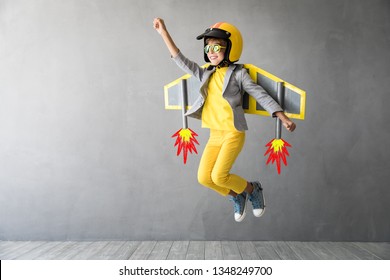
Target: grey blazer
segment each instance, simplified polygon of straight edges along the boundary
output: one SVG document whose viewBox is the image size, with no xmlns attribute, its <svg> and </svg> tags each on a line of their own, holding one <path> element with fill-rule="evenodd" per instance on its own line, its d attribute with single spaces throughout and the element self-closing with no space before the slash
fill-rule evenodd
<svg viewBox="0 0 390 280">
<path fill-rule="evenodd" d="M 243 131 L 248 129 L 244 111 L 242 104 L 243 95 L 244 91 L 256 99 L 257 102 L 273 117 L 274 113 L 283 110 L 275 100 L 259 85 L 253 81 L 246 70 L 239 64 L 231 64 L 228 69 L 224 80 L 223 91 L 223 96 L 232 107 L 234 119 L 234 125 L 237 130 Z M 202 68 L 199 65 L 185 57 L 180 51 L 177 56 L 172 58 L 181 69 L 187 73 L 192 75 L 201 81 L 200 95 L 185 115 L 188 116 L 201 119 L 202 110 L 207 96 L 208 80 L 215 71 L 215 67 Z"/>
</svg>

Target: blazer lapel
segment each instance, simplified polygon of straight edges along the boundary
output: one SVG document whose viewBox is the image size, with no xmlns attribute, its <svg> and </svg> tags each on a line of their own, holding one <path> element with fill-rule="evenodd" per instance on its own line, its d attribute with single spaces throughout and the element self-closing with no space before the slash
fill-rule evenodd
<svg viewBox="0 0 390 280">
<path fill-rule="evenodd" d="M 202 81 L 201 80 L 200 92 L 203 96 L 205 99 L 207 96 L 207 92 L 208 82 L 211 75 L 215 72 L 215 68 L 213 68 L 213 69 L 204 73 Z"/>
<path fill-rule="evenodd" d="M 222 96 L 224 94 L 229 82 L 232 75 L 237 65 L 235 64 L 230 64 L 225 76 L 224 81 L 222 92 Z"/>
</svg>

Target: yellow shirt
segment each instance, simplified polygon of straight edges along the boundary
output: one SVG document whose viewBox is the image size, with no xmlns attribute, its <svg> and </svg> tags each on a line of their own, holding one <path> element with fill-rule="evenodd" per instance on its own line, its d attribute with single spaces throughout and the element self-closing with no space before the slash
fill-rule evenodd
<svg viewBox="0 0 390 280">
<path fill-rule="evenodd" d="M 232 109 L 230 105 L 226 99 L 222 95 L 222 91 L 225 77 L 228 67 L 224 67 L 220 68 L 216 68 L 216 70 L 210 78 L 208 85 L 208 93 L 202 112 L 202 127 L 219 130 L 236 131 L 236 129 L 234 126 L 234 118 Z"/>
</svg>

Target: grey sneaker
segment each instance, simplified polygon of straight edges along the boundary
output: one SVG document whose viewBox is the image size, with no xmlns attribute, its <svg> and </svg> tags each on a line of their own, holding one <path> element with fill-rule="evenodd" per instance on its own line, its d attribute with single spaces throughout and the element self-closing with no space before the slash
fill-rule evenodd
<svg viewBox="0 0 390 280">
<path fill-rule="evenodd" d="M 230 200 L 233 201 L 234 205 L 234 217 L 236 222 L 240 222 L 243 221 L 246 215 L 246 208 L 248 197 L 248 195 L 244 192 L 240 194 L 239 194 L 235 197 L 230 197 Z"/>
<path fill-rule="evenodd" d="M 249 195 L 248 194 L 250 202 L 251 201 L 253 209 L 253 213 L 255 217 L 260 217 L 264 214 L 265 208 L 265 202 L 262 188 L 260 182 L 256 181 L 257 182 L 251 182 L 254 188 L 253 192 Z"/>
</svg>

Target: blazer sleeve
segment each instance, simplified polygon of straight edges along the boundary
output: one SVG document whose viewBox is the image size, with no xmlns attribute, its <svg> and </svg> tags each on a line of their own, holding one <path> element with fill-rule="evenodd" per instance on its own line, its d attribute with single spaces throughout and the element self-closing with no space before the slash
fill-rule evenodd
<svg viewBox="0 0 390 280">
<path fill-rule="evenodd" d="M 264 88 L 254 82 L 246 70 L 247 69 L 242 69 L 241 72 L 242 89 L 254 98 L 270 115 L 274 117 L 274 113 L 278 112 L 283 110 L 279 104 L 264 90 Z"/>
<path fill-rule="evenodd" d="M 196 63 L 192 61 L 187 58 L 179 51 L 179 53 L 175 56 L 177 57 L 172 57 L 173 60 L 178 66 L 180 68 L 185 72 L 195 77 L 200 81 L 202 81 L 203 75 L 205 71 L 205 69 L 201 67 Z"/>
</svg>

